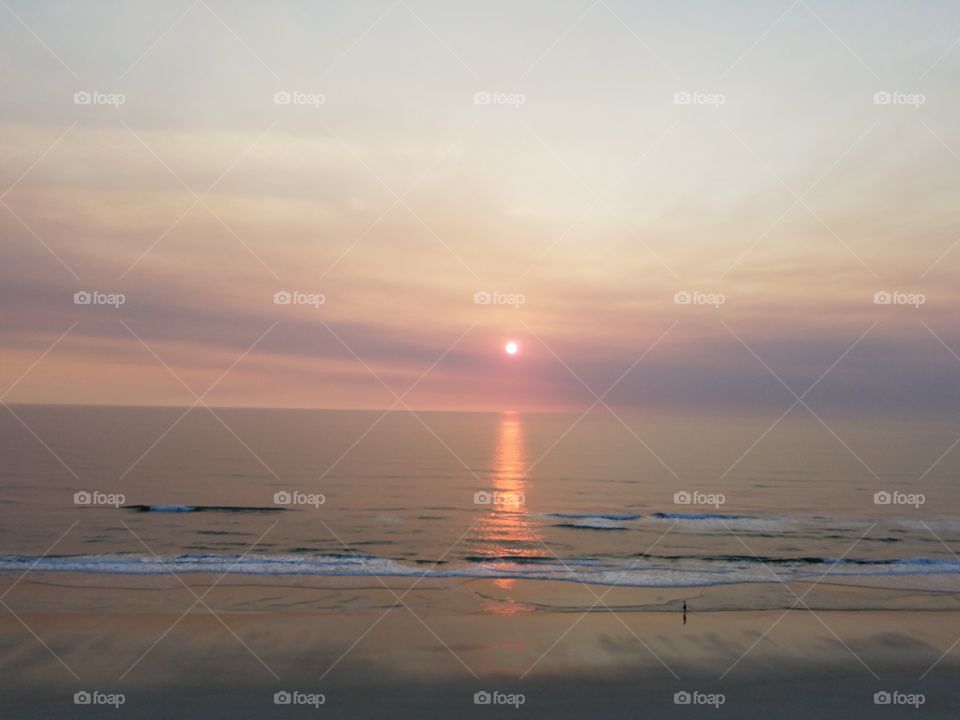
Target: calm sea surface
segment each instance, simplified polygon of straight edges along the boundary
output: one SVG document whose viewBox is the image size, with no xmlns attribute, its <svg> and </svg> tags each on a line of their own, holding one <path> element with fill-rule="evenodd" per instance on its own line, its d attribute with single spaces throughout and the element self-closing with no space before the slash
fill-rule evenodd
<svg viewBox="0 0 960 720">
<path fill-rule="evenodd" d="M 954 424 L 819 420 L 798 409 L 770 430 L 776 416 L 745 419 L 636 416 L 503 414 L 216 409 L 36 407 L 15 406 L 0 416 L 0 570 L 135 574 L 206 572 L 286 576 L 340 575 L 543 578 L 611 585 L 685 587 L 826 577 L 829 582 L 863 582 L 878 586 L 955 589 L 960 563 L 948 548 L 960 549 L 959 449 L 949 452 L 960 431 Z"/>
</svg>

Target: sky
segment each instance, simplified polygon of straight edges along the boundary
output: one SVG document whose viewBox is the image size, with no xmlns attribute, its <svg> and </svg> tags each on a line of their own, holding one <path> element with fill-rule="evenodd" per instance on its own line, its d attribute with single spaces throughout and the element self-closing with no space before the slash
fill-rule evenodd
<svg viewBox="0 0 960 720">
<path fill-rule="evenodd" d="M 779 413 L 800 398 L 830 413 L 860 416 L 951 416 L 960 401 L 960 247 L 960 122 L 960 10 L 954 2 L 782 0 L 763 2 L 428 2 L 424 0 L 268 4 L 204 0 L 163 3 L 4 1 L 0 14 L 0 396 L 4 403 L 46 403 L 489 410 L 576 411 L 601 402 L 640 412 Z M 511 339 L 521 347 L 513 357 L 502 350 Z"/>
</svg>

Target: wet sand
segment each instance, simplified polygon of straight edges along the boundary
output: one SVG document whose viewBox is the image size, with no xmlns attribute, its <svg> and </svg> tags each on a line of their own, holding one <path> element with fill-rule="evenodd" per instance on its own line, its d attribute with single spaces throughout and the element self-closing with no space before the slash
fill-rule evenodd
<svg viewBox="0 0 960 720">
<path fill-rule="evenodd" d="M 203 596 L 216 577 L 188 576 L 183 579 L 210 609 L 198 603 L 175 577 L 46 575 L 25 577 L 4 600 L 15 613 L 0 613 L 0 670 L 4 678 L 0 701 L 4 718 L 118 716 L 115 707 L 73 705 L 75 691 L 123 693 L 122 717 L 265 717 L 280 714 L 334 713 L 336 717 L 383 717 L 386 713 L 425 717 L 482 716 L 516 709 L 474 704 L 474 693 L 498 691 L 501 699 L 525 697 L 517 712 L 536 717 L 656 717 L 708 712 L 714 717 L 874 717 L 877 712 L 905 713 L 914 707 L 886 708 L 874 705 L 875 692 L 923 693 L 925 717 L 956 717 L 960 694 L 953 679 L 960 663 L 960 650 L 937 661 L 960 635 L 960 614 L 949 609 L 852 610 L 877 604 L 880 593 L 892 604 L 951 605 L 955 595 L 896 593 L 858 588 L 824 588 L 834 603 L 837 595 L 849 609 L 814 610 L 697 610 L 706 597 L 742 606 L 759 591 L 755 586 L 702 589 L 614 589 L 587 613 L 604 589 L 538 581 L 422 581 L 385 578 L 391 591 L 372 578 L 277 579 L 229 577 Z M 320 707 L 274 705 L 274 693 L 285 690 L 325 696 Z M 704 701 L 724 696 L 721 707 L 674 704 L 678 691 Z M 686 625 L 679 610 L 684 597 L 691 604 Z M 6 576 L 2 587 L 9 587 L 17 578 Z"/>
</svg>

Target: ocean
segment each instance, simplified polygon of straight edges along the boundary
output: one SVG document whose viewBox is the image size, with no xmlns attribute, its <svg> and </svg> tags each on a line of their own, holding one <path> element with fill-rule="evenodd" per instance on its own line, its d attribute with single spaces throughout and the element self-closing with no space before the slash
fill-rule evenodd
<svg viewBox="0 0 960 720">
<path fill-rule="evenodd" d="M 121 576 L 199 573 L 233 576 L 320 576 L 538 579 L 606 586 L 697 588 L 803 581 L 933 593 L 957 591 L 960 560 L 949 548 L 960 544 L 960 519 L 948 510 L 959 506 L 957 428 L 953 423 L 820 419 L 799 408 L 775 425 L 777 417 L 715 418 L 593 412 L 587 415 L 178 408 L 14 406 L 0 417 L 3 495 L 0 501 L 0 571 L 96 576 L 102 583 Z M 742 593 L 737 601 L 745 608 L 763 607 L 763 593 Z"/>
</svg>

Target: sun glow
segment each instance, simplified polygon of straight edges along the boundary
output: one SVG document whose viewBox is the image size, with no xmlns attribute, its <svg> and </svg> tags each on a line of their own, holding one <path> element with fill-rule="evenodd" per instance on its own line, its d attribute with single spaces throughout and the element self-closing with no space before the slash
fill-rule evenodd
<svg viewBox="0 0 960 720">
<path fill-rule="evenodd" d="M 519 344 L 513 341 L 511 341 L 506 343 L 505 348 L 505 352 L 510 355 L 514 355 L 518 353 L 519 349 Z"/>
</svg>

